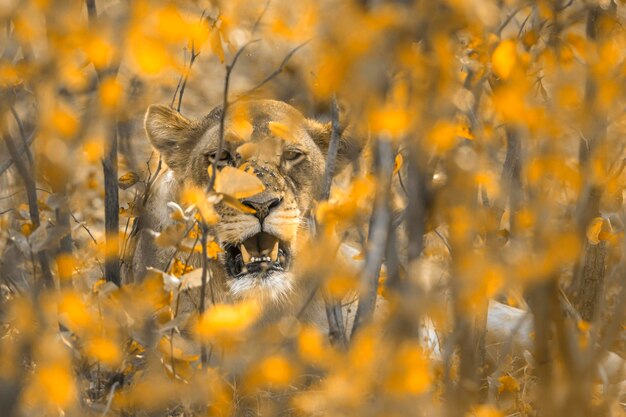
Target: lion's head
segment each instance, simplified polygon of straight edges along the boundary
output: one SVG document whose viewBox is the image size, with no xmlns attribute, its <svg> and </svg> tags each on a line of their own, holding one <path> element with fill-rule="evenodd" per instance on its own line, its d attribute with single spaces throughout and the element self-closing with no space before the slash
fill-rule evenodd
<svg viewBox="0 0 626 417">
<path fill-rule="evenodd" d="M 190 181 L 205 188 L 209 181 L 208 167 L 216 160 L 218 169 L 230 166 L 238 168 L 245 164 L 246 172 L 253 172 L 265 186 L 264 192 L 241 200 L 242 204 L 254 210 L 253 214 L 243 212 L 223 203 L 217 206 L 220 219 L 215 231 L 225 252 L 220 256 L 218 268 L 227 289 L 234 298 L 263 295 L 275 299 L 285 298 L 294 287 L 294 278 L 290 272 L 296 257 L 296 243 L 301 231 L 308 228 L 308 216 L 313 204 L 320 194 L 324 175 L 326 155 L 331 137 L 332 128 L 330 123 L 325 124 L 305 118 L 300 112 L 284 102 L 268 100 L 256 100 L 236 103 L 230 107 L 225 118 L 222 154 L 217 155 L 220 139 L 220 120 L 223 111 L 218 107 L 200 120 L 190 120 L 168 107 L 153 104 L 147 111 L 145 125 L 148 137 L 172 171 L 178 182 Z M 344 131 L 339 140 L 336 167 L 336 173 L 351 159 L 358 155 L 362 144 Z"/>
</svg>

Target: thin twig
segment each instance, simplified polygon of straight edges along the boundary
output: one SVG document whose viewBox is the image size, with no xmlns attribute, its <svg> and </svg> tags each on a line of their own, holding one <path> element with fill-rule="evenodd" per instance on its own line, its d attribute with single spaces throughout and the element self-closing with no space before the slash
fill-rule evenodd
<svg viewBox="0 0 626 417">
<path fill-rule="evenodd" d="M 208 228 L 203 218 L 201 225 L 201 234 L 202 256 L 201 290 L 199 311 L 201 316 L 203 315 L 205 311 L 208 265 L 207 240 Z M 203 340 L 201 343 L 201 363 L 203 368 L 205 368 L 208 362 L 207 346 Z"/>
<path fill-rule="evenodd" d="M 19 194 L 25 190 L 20 190 L 13 192 L 13 193 L 6 196 L 4 196 L 0 197 L 0 200 L 3 200 L 11 198 Z"/>
<path fill-rule="evenodd" d="M 375 201 L 374 213 L 370 225 L 366 259 L 362 274 L 365 289 L 360 296 L 351 334 L 355 333 L 358 329 L 371 320 L 375 309 L 379 276 L 387 247 L 391 218 L 388 197 L 389 183 L 392 175 L 394 154 L 391 144 L 386 140 L 379 139 L 377 145 L 377 166 L 379 184 Z"/>
<path fill-rule="evenodd" d="M 11 137 L 3 133 L 3 139 L 9 152 L 22 179 L 26 188 L 31 222 L 36 230 L 40 226 L 39 209 L 38 207 L 35 181 L 31 173 L 19 154 L 17 149 Z M 43 276 L 43 283 L 46 288 L 50 289 L 54 289 L 54 282 L 46 252 L 41 250 L 37 255 Z"/>
<path fill-rule="evenodd" d="M 265 4 L 263 9 L 255 22 L 252 28 L 251 32 L 253 35 L 256 31 L 260 23 L 268 9 L 270 4 L 271 0 L 267 0 Z"/>
<path fill-rule="evenodd" d="M 325 170 L 323 180 L 323 186 L 321 200 L 323 201 L 329 198 L 332 181 L 334 174 L 341 129 L 339 122 L 339 111 L 336 98 L 333 97 L 331 108 L 331 127 L 332 125 L 331 136 L 327 156 Z M 347 345 L 347 337 L 342 316 L 342 311 L 340 303 L 332 300 L 325 296 L 325 306 L 329 329 L 329 339 L 332 344 L 344 347 Z"/>
<path fill-rule="evenodd" d="M 108 255 L 105 259 L 105 278 L 108 282 L 112 282 L 118 286 L 121 286 L 120 262 L 119 215 L 118 163 L 118 131 L 119 123 L 116 119 L 112 119 L 108 141 L 109 141 L 109 148 L 103 157 L 102 162 L 104 177 L 104 189 L 105 193 L 104 197 L 105 239 L 107 247 L 115 249 L 115 253 L 111 254 L 107 251 Z M 119 61 L 113 64 L 106 70 L 96 70 L 96 78 L 98 85 L 102 80 L 107 73 L 112 77 L 116 77 L 119 70 Z M 91 25 L 96 25 L 98 18 L 95 0 L 85 0 L 88 11 L 88 20 Z"/>
<path fill-rule="evenodd" d="M 10 110 L 16 123 L 18 127 L 24 148 L 24 150 L 27 156 L 30 166 L 34 165 L 33 164 L 33 159 L 31 151 L 30 153 L 29 145 L 25 131 L 22 121 L 14 107 L 14 106 L 10 105 Z"/>
<path fill-rule="evenodd" d="M 259 38 L 248 42 L 238 50 L 230 64 L 226 66 L 226 73 L 223 94 L 222 111 L 220 116 L 219 133 L 219 142 L 216 155 L 221 155 L 223 150 L 224 140 L 225 120 L 229 104 L 228 101 L 228 95 L 231 75 L 239 58 L 248 46 L 261 40 Z M 210 191 L 213 189 L 215 182 L 218 163 L 220 159 L 216 157 L 212 162 L 211 167 L 211 174 L 207 190 Z"/>
<path fill-rule="evenodd" d="M 97 17 L 97 10 L 95 0 L 86 0 L 87 9 L 88 13 L 88 18 L 90 21 L 94 21 Z"/>
<path fill-rule="evenodd" d="M 28 138 L 17 151 L 17 154 L 20 158 L 27 150 L 26 148 L 32 144 L 36 135 L 37 131 L 35 129 Z M 13 158 L 9 158 L 8 160 L 0 164 L 0 176 L 12 166 L 14 162 Z"/>
<path fill-rule="evenodd" d="M 183 97 L 190 73 L 193 65 L 200 53 L 199 50 L 196 54 L 195 48 L 195 44 L 192 40 L 191 50 L 191 54 L 189 66 L 187 70 L 185 71 L 184 76 L 182 80 L 182 84 L 180 84 L 180 89 L 178 97 L 178 101 L 177 110 L 180 113 L 182 102 Z"/>
<path fill-rule="evenodd" d="M 251 89 L 246 92 L 243 96 L 247 96 L 251 94 L 270 81 L 278 75 L 283 71 L 286 65 L 294 54 L 300 49 L 306 45 L 311 41 L 307 40 L 294 48 L 285 56 L 279 67 L 264 79 Z"/>
<path fill-rule="evenodd" d="M 522 8 L 523 7 L 518 7 L 512 11 L 506 18 L 504 21 L 496 31 L 495 34 L 499 36 L 504 28 L 506 27 L 517 14 Z"/>
<path fill-rule="evenodd" d="M 94 243 L 97 245 L 97 241 L 91 232 L 87 227 L 84 222 L 79 221 L 72 212 L 70 214 L 74 221 L 84 229 L 88 234 Z"/>
<path fill-rule="evenodd" d="M 100 417 L 104 417 L 107 415 L 110 410 L 115 392 L 118 386 L 120 385 L 119 381 L 116 381 L 111 387 L 107 400 L 107 403 L 103 412 Z"/>
<path fill-rule="evenodd" d="M 525 26 L 528 21 L 528 20 L 532 14 L 532 12 L 528 14 L 521 24 L 519 29 L 518 32 L 517 37 L 518 39 L 521 35 Z"/>
</svg>

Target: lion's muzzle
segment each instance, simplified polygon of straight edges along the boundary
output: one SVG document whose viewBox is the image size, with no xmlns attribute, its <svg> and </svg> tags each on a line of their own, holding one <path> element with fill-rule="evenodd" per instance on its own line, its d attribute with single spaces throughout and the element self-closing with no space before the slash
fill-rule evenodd
<svg viewBox="0 0 626 417">
<path fill-rule="evenodd" d="M 265 232 L 260 232 L 247 239 L 239 244 L 227 246 L 225 255 L 226 266 L 230 275 L 234 278 L 239 278 L 249 274 L 253 274 L 268 275 L 272 272 L 284 272 L 289 269 L 291 257 L 289 244 L 270 234 Z"/>
</svg>

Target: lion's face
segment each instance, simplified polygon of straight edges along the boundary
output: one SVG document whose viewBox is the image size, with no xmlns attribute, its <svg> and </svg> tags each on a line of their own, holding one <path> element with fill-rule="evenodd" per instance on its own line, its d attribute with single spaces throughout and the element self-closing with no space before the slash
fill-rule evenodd
<svg viewBox="0 0 626 417">
<path fill-rule="evenodd" d="M 192 121 L 184 118 L 171 109 L 161 106 L 151 106 L 146 116 L 146 129 L 149 137 L 179 181 L 192 181 L 201 187 L 209 183 L 209 167 L 215 160 L 219 169 L 228 166 L 245 168 L 247 172 L 255 174 L 265 187 L 263 192 L 241 200 L 242 204 L 253 210 L 247 213 L 222 203 L 216 207 L 221 218 L 216 228 L 217 235 L 224 252 L 218 260 L 225 279 L 226 286 L 234 298 L 263 297 L 278 301 L 287 298 L 296 284 L 291 270 L 297 255 L 297 241 L 308 227 L 308 215 L 321 190 L 324 173 L 326 148 L 330 139 L 331 127 L 304 118 L 297 110 L 285 103 L 271 100 L 260 100 L 240 103 L 232 107 L 225 120 L 223 151 L 218 155 L 221 109 L 216 109 L 200 121 Z M 338 159 L 338 168 L 360 150 L 357 142 L 341 137 Z M 237 124 L 249 127 L 245 138 L 238 132 Z M 242 122 L 242 113 L 247 120 Z"/>
</svg>

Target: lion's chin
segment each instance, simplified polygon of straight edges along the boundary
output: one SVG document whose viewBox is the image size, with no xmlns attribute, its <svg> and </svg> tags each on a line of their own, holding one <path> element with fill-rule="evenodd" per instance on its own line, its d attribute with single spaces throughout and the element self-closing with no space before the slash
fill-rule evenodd
<svg viewBox="0 0 626 417">
<path fill-rule="evenodd" d="M 279 271 L 266 271 L 244 274 L 237 277 L 229 277 L 227 284 L 232 297 L 235 299 L 257 299 L 262 302 L 282 303 L 286 303 L 291 297 L 293 289 L 291 273 Z"/>
</svg>

